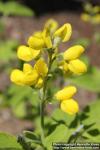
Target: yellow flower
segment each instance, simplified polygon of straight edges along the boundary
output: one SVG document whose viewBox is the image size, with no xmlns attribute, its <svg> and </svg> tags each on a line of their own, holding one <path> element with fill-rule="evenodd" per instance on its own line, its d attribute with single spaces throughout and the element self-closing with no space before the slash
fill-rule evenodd
<svg viewBox="0 0 100 150">
<path fill-rule="evenodd" d="M 25 63 L 23 67 L 24 77 L 24 83 L 25 85 L 29 85 L 30 86 L 35 85 L 38 80 L 39 75 L 38 74 L 36 70 L 29 64 L 27 64 Z"/>
<path fill-rule="evenodd" d="M 59 37 L 61 38 L 62 42 L 65 42 L 69 40 L 71 36 L 72 32 L 72 28 L 70 24 L 68 23 L 65 24 L 57 30 L 56 30 L 54 34 L 54 38 Z"/>
<path fill-rule="evenodd" d="M 67 99 L 69 100 L 65 100 L 61 102 L 60 106 L 62 111 L 63 111 L 71 115 L 73 115 L 79 111 L 79 107 L 77 102 L 73 99 Z"/>
<path fill-rule="evenodd" d="M 69 70 L 75 74 L 79 75 L 87 71 L 87 67 L 86 66 L 81 60 L 77 59 L 70 61 L 68 65 Z"/>
<path fill-rule="evenodd" d="M 29 86 L 33 85 L 37 82 L 38 78 L 38 74 L 36 70 L 32 68 L 32 66 L 28 64 L 25 63 L 23 67 L 23 71 L 22 71 L 18 69 L 14 69 L 12 72 L 10 77 L 11 81 L 19 85 L 29 85 Z"/>
<path fill-rule="evenodd" d="M 47 75 L 48 71 L 48 69 L 47 65 L 43 59 L 41 57 L 36 63 L 34 66 L 34 69 L 38 72 L 39 76 L 43 77 L 43 78 Z"/>
<path fill-rule="evenodd" d="M 17 69 L 15 69 L 11 72 L 10 79 L 11 81 L 18 85 L 24 85 L 24 82 L 23 84 L 24 81 L 23 82 L 24 77 L 24 76 L 23 72 Z"/>
<path fill-rule="evenodd" d="M 17 54 L 18 58 L 24 61 L 32 61 L 30 60 L 34 59 L 39 56 L 40 52 L 40 50 L 35 50 L 29 47 L 22 45 L 21 47 L 20 45 L 17 51 Z"/>
<path fill-rule="evenodd" d="M 28 40 L 28 43 L 29 47 L 33 48 L 34 49 L 39 50 L 43 48 L 44 48 L 44 42 L 43 38 L 40 38 L 36 36 L 30 36 Z"/>
<path fill-rule="evenodd" d="M 83 47 L 80 45 L 76 45 L 74 46 L 73 46 L 66 50 L 63 55 L 65 61 L 66 60 L 67 61 L 75 59 L 79 57 L 84 51 L 84 47 Z"/>
<path fill-rule="evenodd" d="M 50 30 L 49 32 L 48 28 L 44 28 L 43 33 L 42 31 L 43 40 L 44 38 L 45 48 L 52 48 L 52 42 L 50 34 Z"/>
<path fill-rule="evenodd" d="M 75 94 L 77 90 L 76 87 L 72 86 L 68 86 L 64 88 L 56 93 L 55 96 L 56 99 L 62 101 L 68 99 L 69 99 Z"/>
</svg>

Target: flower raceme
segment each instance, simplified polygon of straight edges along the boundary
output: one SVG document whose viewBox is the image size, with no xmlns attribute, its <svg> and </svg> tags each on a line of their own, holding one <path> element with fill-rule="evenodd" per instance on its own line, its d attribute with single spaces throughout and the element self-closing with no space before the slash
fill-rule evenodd
<svg viewBox="0 0 100 150">
<path fill-rule="evenodd" d="M 63 59 L 59 64 L 59 68 L 63 70 L 65 74 L 66 73 L 69 71 L 75 74 L 79 75 L 87 71 L 87 68 L 85 64 L 84 65 L 84 61 L 83 63 L 80 59 L 78 59 L 83 52 L 84 52 L 84 48 L 80 45 L 77 45 L 73 46 L 66 50 L 63 54 Z"/>
<path fill-rule="evenodd" d="M 78 112 L 79 111 L 79 107 L 77 102 L 73 99 L 72 100 L 72 96 L 76 93 L 77 90 L 76 87 L 72 86 L 68 86 L 59 91 L 55 94 L 55 98 L 60 101 L 60 106 L 61 110 L 71 115 L 72 115 Z"/>
<path fill-rule="evenodd" d="M 59 67 L 64 73 L 69 74 L 70 72 L 70 76 L 73 73 L 78 75 L 84 73 L 87 69 L 85 64 L 79 58 L 84 51 L 84 48 L 80 45 L 76 45 L 71 47 L 64 52 L 63 51 L 62 57 L 63 55 L 62 60 L 56 59 L 59 58 L 59 55 L 58 47 L 61 42 L 66 42 L 70 39 L 72 32 L 72 28 L 70 24 L 66 23 L 59 28 L 58 29 L 58 24 L 55 20 L 51 19 L 49 20 L 48 20 L 44 26 L 43 31 L 38 31 L 33 34 L 28 38 L 27 45 L 22 45 L 18 47 L 17 54 L 18 58 L 25 62 L 24 65 L 23 66 L 23 70 L 15 69 L 11 72 L 11 76 L 10 77 L 11 81 L 18 85 L 25 86 L 25 85 L 30 86 L 37 89 L 43 88 L 42 92 L 43 91 L 49 89 L 45 86 L 49 85 L 47 83 L 51 76 L 52 78 L 55 73 L 55 70 L 53 70 L 58 68 L 57 61 L 58 60 Z M 60 108 L 65 112 L 70 114 L 74 114 L 78 112 L 79 111 L 79 107 L 76 101 L 72 98 L 74 94 L 75 94 L 77 90 L 76 87 L 72 86 L 68 86 L 59 91 L 55 94 L 55 98 L 60 101 Z M 33 60 L 34 62 L 34 66 L 33 66 L 26 62 L 29 62 Z M 45 91 L 45 97 L 49 97 L 46 94 L 49 93 Z M 54 65 L 56 66 L 52 67 L 54 61 L 55 61 Z"/>
</svg>

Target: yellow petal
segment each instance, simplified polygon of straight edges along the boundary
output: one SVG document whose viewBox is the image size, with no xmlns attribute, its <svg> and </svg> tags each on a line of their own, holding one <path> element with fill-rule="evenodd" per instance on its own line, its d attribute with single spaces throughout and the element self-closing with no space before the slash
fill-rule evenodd
<svg viewBox="0 0 100 150">
<path fill-rule="evenodd" d="M 35 88 L 42 88 L 43 84 L 43 79 L 41 78 L 39 78 L 35 86 Z"/>
<path fill-rule="evenodd" d="M 34 49 L 39 50 L 43 48 L 44 46 L 44 40 L 41 38 L 39 38 L 35 36 L 30 36 L 28 40 L 28 44 L 29 46 L 30 47 Z"/>
<path fill-rule="evenodd" d="M 62 42 L 65 42 L 69 40 L 71 36 L 72 32 L 72 28 L 70 24 L 68 23 L 65 24 L 61 27 L 54 33 L 54 37 L 60 37 L 62 40 Z"/>
<path fill-rule="evenodd" d="M 67 100 L 62 101 L 60 106 L 62 111 L 63 111 L 71 115 L 72 115 L 76 114 L 79 110 L 79 106 L 77 102 L 75 100 L 71 99 Z"/>
<path fill-rule="evenodd" d="M 34 33 L 33 36 L 37 37 L 38 38 L 42 38 L 42 31 L 38 31 Z"/>
<path fill-rule="evenodd" d="M 27 85 L 31 86 L 36 84 L 36 83 L 38 79 L 38 74 L 36 70 L 34 69 L 30 72 L 28 72 L 24 74 L 24 84 Z"/>
<path fill-rule="evenodd" d="M 18 58 L 25 61 L 30 61 L 34 58 L 33 57 L 32 51 L 34 51 L 30 48 L 26 46 L 23 45 L 19 47 L 17 53 Z"/>
<path fill-rule="evenodd" d="M 47 48 L 52 48 L 52 43 L 50 35 L 49 37 L 48 35 L 45 39 L 45 43 Z"/>
<path fill-rule="evenodd" d="M 39 59 L 34 66 L 34 69 L 36 69 L 39 75 L 40 76 L 45 77 L 46 76 L 48 72 L 48 68 L 47 65 L 43 59 Z"/>
<path fill-rule="evenodd" d="M 32 72 L 33 69 L 31 65 L 27 63 L 24 63 L 23 70 L 24 73 L 28 73 Z"/>
<path fill-rule="evenodd" d="M 70 61 L 68 65 L 69 70 L 74 73 L 78 75 L 86 72 L 87 71 L 87 67 L 86 66 L 81 60 L 77 59 Z"/>
<path fill-rule="evenodd" d="M 76 87 L 72 86 L 68 86 L 64 88 L 56 93 L 55 96 L 56 99 L 62 101 L 68 99 L 69 99 L 75 94 L 77 90 Z"/>
<path fill-rule="evenodd" d="M 69 61 L 67 60 L 72 60 L 78 58 L 84 51 L 84 47 L 80 45 L 76 45 L 74 46 L 73 46 L 66 50 L 63 55 L 64 59 L 64 60 Z"/>
<path fill-rule="evenodd" d="M 47 22 L 45 24 L 44 28 L 48 28 L 52 34 L 58 27 L 58 25 L 57 21 L 54 20 L 54 19 L 51 19 L 47 20 Z"/>
<path fill-rule="evenodd" d="M 69 70 L 68 67 L 68 62 L 67 64 L 64 60 L 60 62 L 59 63 L 59 68 L 64 71 L 67 72 Z"/>
<path fill-rule="evenodd" d="M 18 85 L 24 85 L 23 80 L 24 75 L 23 72 L 18 69 L 14 69 L 11 73 L 10 78 L 11 81 Z"/>
<path fill-rule="evenodd" d="M 51 48 L 52 46 L 52 40 L 51 39 L 49 30 L 46 28 L 45 27 L 42 33 L 43 39 L 44 39 L 45 47 L 46 48 Z"/>
</svg>

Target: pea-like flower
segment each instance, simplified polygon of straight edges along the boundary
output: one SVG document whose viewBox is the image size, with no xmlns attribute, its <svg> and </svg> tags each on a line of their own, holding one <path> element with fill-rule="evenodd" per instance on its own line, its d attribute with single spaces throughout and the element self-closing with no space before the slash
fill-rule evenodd
<svg viewBox="0 0 100 150">
<path fill-rule="evenodd" d="M 60 38 L 62 42 L 65 42 L 69 40 L 71 36 L 72 33 L 72 29 L 70 24 L 68 23 L 65 24 L 57 30 L 55 31 L 54 36 L 55 38 L 58 37 Z"/>
<path fill-rule="evenodd" d="M 40 52 L 40 50 L 35 50 L 30 47 L 29 47 L 22 45 L 21 47 L 20 45 L 17 51 L 17 54 L 18 58 L 24 61 L 28 61 L 27 62 L 32 60 L 33 59 L 37 58 L 39 56 Z"/>
<path fill-rule="evenodd" d="M 84 62 L 83 62 L 79 59 L 78 59 L 83 52 L 84 52 L 84 48 L 80 45 L 76 45 L 74 46 L 73 46 L 66 50 L 63 54 L 63 58 L 64 60 L 59 63 L 59 68 L 61 69 L 66 73 L 69 71 L 75 74 L 79 75 L 87 71 L 87 68 Z"/>
<path fill-rule="evenodd" d="M 22 71 L 18 69 L 14 69 L 11 74 L 11 78 L 10 76 L 12 82 L 14 82 L 16 84 L 21 85 L 25 85 L 34 86 L 36 88 L 41 88 L 43 85 L 44 79 L 48 72 L 48 68 L 46 64 L 43 59 L 39 59 L 34 66 L 33 68 L 30 64 L 25 63 L 23 67 L 23 71 Z"/>
<path fill-rule="evenodd" d="M 66 86 L 68 87 L 64 87 L 62 90 L 58 91 L 55 95 L 55 98 L 60 101 L 60 106 L 61 110 L 67 113 L 72 115 L 73 114 L 77 113 L 79 111 L 79 107 L 77 102 L 73 99 L 72 98 L 73 96 L 77 91 L 76 87 L 72 86 Z"/>
</svg>

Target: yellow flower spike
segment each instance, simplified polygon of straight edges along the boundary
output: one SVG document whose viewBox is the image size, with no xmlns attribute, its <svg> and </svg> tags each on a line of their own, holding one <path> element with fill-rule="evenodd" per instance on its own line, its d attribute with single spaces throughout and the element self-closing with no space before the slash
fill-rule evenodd
<svg viewBox="0 0 100 150">
<path fill-rule="evenodd" d="M 45 77 L 46 76 L 48 72 L 48 68 L 47 65 L 43 59 L 42 58 L 38 60 L 34 66 L 34 69 L 38 72 L 39 76 Z"/>
<path fill-rule="evenodd" d="M 64 60 L 68 61 L 71 60 L 78 58 L 84 51 L 85 50 L 83 46 L 79 45 L 74 45 L 76 46 L 73 46 L 66 50 L 63 54 Z"/>
<path fill-rule="evenodd" d="M 47 20 L 47 22 L 45 24 L 44 28 L 48 28 L 51 33 L 52 33 L 58 28 L 58 24 L 57 21 L 54 20 L 54 19 L 51 19 Z"/>
<path fill-rule="evenodd" d="M 33 69 L 31 65 L 27 63 L 24 63 L 23 70 L 24 73 L 28 73 L 32 72 Z"/>
<path fill-rule="evenodd" d="M 35 58 L 40 54 L 40 50 L 33 50 L 32 48 L 22 45 L 21 47 L 20 45 L 17 51 L 17 54 L 18 58 L 24 61 L 30 61 Z"/>
<path fill-rule="evenodd" d="M 86 66 L 81 60 L 77 59 L 70 61 L 68 65 L 69 70 L 75 74 L 79 75 L 86 72 L 87 71 L 87 67 Z"/>
<path fill-rule="evenodd" d="M 54 37 L 60 37 L 63 43 L 64 42 L 65 42 L 69 40 L 71 36 L 72 32 L 72 28 L 70 24 L 68 23 L 65 24 L 57 30 L 56 31 L 54 34 Z"/>
<path fill-rule="evenodd" d="M 73 99 L 70 99 L 62 101 L 60 106 L 62 111 L 63 111 L 71 115 L 72 115 L 76 114 L 79 110 L 79 106 L 77 102 Z"/>
<path fill-rule="evenodd" d="M 35 36 L 30 36 L 28 40 L 28 44 L 29 46 L 30 47 L 34 49 L 39 50 L 43 48 L 44 46 L 44 40 L 41 38 L 39 38 Z"/>
<path fill-rule="evenodd" d="M 43 79 L 41 78 L 39 78 L 35 86 L 35 88 L 41 88 L 43 85 Z"/>
<path fill-rule="evenodd" d="M 38 76 L 39 78 L 37 71 L 34 69 L 29 72 L 26 72 L 24 75 L 24 84 L 27 85 L 32 86 L 33 85 L 34 86 L 38 80 Z"/>
<path fill-rule="evenodd" d="M 11 81 L 18 85 L 24 85 L 23 80 L 24 76 L 23 72 L 18 69 L 14 69 L 11 73 L 10 78 Z"/>
<path fill-rule="evenodd" d="M 75 94 L 77 90 L 76 87 L 72 86 L 68 86 L 64 88 L 56 93 L 55 96 L 56 99 L 62 101 L 68 99 L 69 99 Z"/>
</svg>

